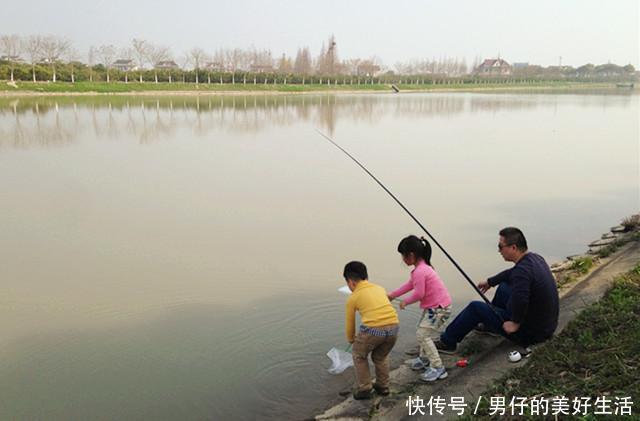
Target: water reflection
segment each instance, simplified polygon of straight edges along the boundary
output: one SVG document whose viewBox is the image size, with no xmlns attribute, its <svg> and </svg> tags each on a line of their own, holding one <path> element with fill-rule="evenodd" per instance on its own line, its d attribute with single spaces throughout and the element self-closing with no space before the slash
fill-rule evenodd
<svg viewBox="0 0 640 421">
<path fill-rule="evenodd" d="M 526 96 L 514 94 L 493 95 L 477 94 L 418 94 L 396 95 L 379 94 L 363 95 L 323 95 L 200 96 L 162 97 L 132 97 L 126 96 L 76 97 L 0 98 L 0 148 L 60 147 L 77 141 L 90 129 L 97 138 L 116 139 L 131 136 L 145 144 L 173 138 L 178 130 L 187 128 L 203 138 L 216 129 L 238 133 L 255 133 L 270 127 L 293 126 L 301 121 L 310 123 L 332 135 L 339 120 L 376 124 L 384 118 L 428 118 L 446 117 L 468 112 L 477 113 L 522 110 L 555 105 L 564 98 L 560 95 Z M 602 95 L 597 103 L 592 98 L 577 102 L 581 107 L 606 106 L 611 104 L 630 103 L 632 96 L 627 95 Z"/>
</svg>

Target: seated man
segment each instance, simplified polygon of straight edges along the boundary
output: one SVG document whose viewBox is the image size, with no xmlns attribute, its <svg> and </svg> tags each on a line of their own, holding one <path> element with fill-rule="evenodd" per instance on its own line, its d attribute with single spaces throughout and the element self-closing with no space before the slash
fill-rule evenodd
<svg viewBox="0 0 640 421">
<path fill-rule="evenodd" d="M 548 265 L 540 255 L 528 251 L 525 236 L 518 228 L 508 227 L 499 232 L 498 248 L 505 261 L 516 263 L 513 268 L 504 271 L 477 285 L 483 293 L 493 286 L 499 285 L 493 301 L 494 311 L 484 301 L 472 301 L 449 325 L 436 343 L 436 347 L 442 352 L 451 353 L 455 351 L 458 343 L 481 322 L 486 329 L 502 335 L 524 347 L 544 341 L 552 336 L 558 324 L 559 302 L 557 287 Z"/>
</svg>

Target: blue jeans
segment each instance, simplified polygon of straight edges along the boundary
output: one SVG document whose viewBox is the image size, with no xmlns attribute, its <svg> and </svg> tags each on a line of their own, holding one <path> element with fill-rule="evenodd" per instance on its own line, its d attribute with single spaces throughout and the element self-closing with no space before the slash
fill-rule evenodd
<svg viewBox="0 0 640 421">
<path fill-rule="evenodd" d="M 528 345 L 527 335 L 519 331 L 514 334 L 510 335 L 505 332 L 502 327 L 503 321 L 510 319 L 511 313 L 508 309 L 508 305 L 511 295 L 511 288 L 503 281 L 498 287 L 492 302 L 495 310 L 501 317 L 501 318 L 492 310 L 488 304 L 483 301 L 474 301 L 468 304 L 467 306 L 449 325 L 439 339 L 447 345 L 455 345 L 459 342 L 472 330 L 481 322 L 489 329 L 494 332 L 502 335 L 521 344 Z"/>
</svg>

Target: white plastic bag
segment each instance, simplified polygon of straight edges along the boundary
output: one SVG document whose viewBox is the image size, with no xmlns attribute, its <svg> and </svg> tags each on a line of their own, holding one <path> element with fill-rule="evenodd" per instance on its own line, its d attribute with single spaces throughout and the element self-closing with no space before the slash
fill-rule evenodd
<svg viewBox="0 0 640 421">
<path fill-rule="evenodd" d="M 333 347 L 326 355 L 331 359 L 332 363 L 331 367 L 328 369 L 329 373 L 334 374 L 340 374 L 348 368 L 353 366 L 353 359 L 352 354 L 343 350 Z"/>
</svg>

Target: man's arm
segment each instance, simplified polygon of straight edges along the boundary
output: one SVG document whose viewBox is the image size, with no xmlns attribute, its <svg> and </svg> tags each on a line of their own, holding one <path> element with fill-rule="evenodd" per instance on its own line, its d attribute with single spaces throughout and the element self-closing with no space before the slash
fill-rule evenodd
<svg viewBox="0 0 640 421">
<path fill-rule="evenodd" d="M 512 268 L 503 271 L 494 276 L 487 279 L 487 282 L 490 287 L 494 287 L 502 282 L 508 282 L 510 281 L 512 272 L 514 268 Z"/>
</svg>

